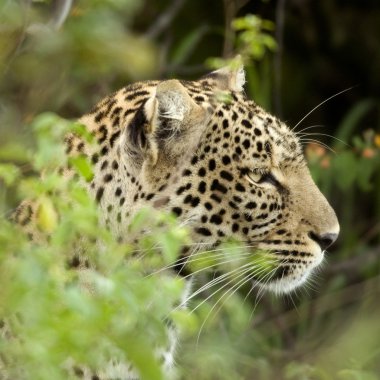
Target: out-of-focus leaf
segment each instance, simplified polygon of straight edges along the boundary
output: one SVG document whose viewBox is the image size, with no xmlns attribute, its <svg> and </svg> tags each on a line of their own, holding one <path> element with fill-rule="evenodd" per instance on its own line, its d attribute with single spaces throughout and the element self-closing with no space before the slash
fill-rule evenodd
<svg viewBox="0 0 380 380">
<path fill-rule="evenodd" d="M 336 137 L 343 142 L 348 143 L 350 137 L 353 133 L 355 129 L 359 124 L 359 122 L 368 112 L 372 108 L 376 105 L 375 101 L 371 99 L 366 99 L 359 102 L 353 107 L 349 111 L 339 126 L 337 130 Z M 342 143 L 335 139 L 335 147 L 338 147 L 342 145 Z"/>
<path fill-rule="evenodd" d="M 357 176 L 359 188 L 364 191 L 368 191 L 372 189 L 374 185 L 375 184 L 371 183 L 371 178 L 375 171 L 379 169 L 379 160 L 374 158 L 370 158 L 362 157 L 358 160 L 358 176 Z"/>
<path fill-rule="evenodd" d="M 369 372 L 364 370 L 345 369 L 338 372 L 338 378 L 344 380 L 378 380 L 378 376 L 374 373 Z"/>
<path fill-rule="evenodd" d="M 94 175 L 92 168 L 92 166 L 88 159 L 85 155 L 79 155 L 74 157 L 70 157 L 69 162 L 74 168 L 77 172 L 81 176 L 85 179 L 86 182 L 90 182 L 93 179 Z"/>
<path fill-rule="evenodd" d="M 8 186 L 12 185 L 15 181 L 20 176 L 20 172 L 19 168 L 12 164 L 4 164 L 0 163 L 0 177 L 5 183 Z"/>
<path fill-rule="evenodd" d="M 177 47 L 174 51 L 172 59 L 172 65 L 180 65 L 184 63 L 189 57 L 203 37 L 208 30 L 208 26 L 201 26 L 188 33 L 180 42 Z"/>
<path fill-rule="evenodd" d="M 178 309 L 171 312 L 170 315 L 173 320 L 173 321 L 178 327 L 182 333 L 183 334 L 189 335 L 196 332 L 199 328 L 199 322 L 195 314 L 191 314 L 186 310 L 182 310 Z"/>
<path fill-rule="evenodd" d="M 58 216 L 56 211 L 52 202 L 49 198 L 41 198 L 39 201 L 39 205 L 37 211 L 37 224 L 40 229 L 44 232 L 51 233 L 56 229 L 58 221 Z"/>
<path fill-rule="evenodd" d="M 1 146 L 0 153 L 0 160 L 4 161 L 8 161 L 24 163 L 30 160 L 30 152 L 21 144 L 15 141 L 16 142 L 10 142 L 6 144 Z"/>
<path fill-rule="evenodd" d="M 358 165 L 357 160 L 353 152 L 348 151 L 346 152 L 341 152 L 335 159 L 333 164 L 334 168 L 335 176 L 335 180 L 338 186 L 343 190 L 347 190 L 354 182 L 357 177 L 357 171 Z"/>
</svg>

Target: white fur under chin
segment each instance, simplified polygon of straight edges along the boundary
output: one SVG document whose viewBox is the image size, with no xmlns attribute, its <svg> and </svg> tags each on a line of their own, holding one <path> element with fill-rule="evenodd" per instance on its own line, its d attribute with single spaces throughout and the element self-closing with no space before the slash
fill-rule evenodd
<svg viewBox="0 0 380 380">
<path fill-rule="evenodd" d="M 278 295 L 286 294 L 292 292 L 292 291 L 306 283 L 308 279 L 311 275 L 315 269 L 317 267 L 321 264 L 324 258 L 324 250 L 318 255 L 316 255 L 315 261 L 305 270 L 302 271 L 302 273 L 295 273 L 288 277 L 275 280 L 269 283 L 263 284 L 257 283 L 257 286 L 261 286 L 265 289 L 270 291 Z"/>
<path fill-rule="evenodd" d="M 264 288 L 278 295 L 286 294 L 291 292 L 305 283 L 311 272 L 311 270 L 309 270 L 305 272 L 300 276 L 295 278 L 285 278 L 277 280 L 274 280 L 274 281 L 264 285 Z"/>
</svg>

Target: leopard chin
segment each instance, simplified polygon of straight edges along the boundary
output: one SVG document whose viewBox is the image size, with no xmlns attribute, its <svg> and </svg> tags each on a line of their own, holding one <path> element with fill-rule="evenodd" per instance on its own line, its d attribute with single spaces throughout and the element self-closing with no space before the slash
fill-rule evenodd
<svg viewBox="0 0 380 380">
<path fill-rule="evenodd" d="M 296 289 L 306 284 L 310 277 L 314 274 L 316 270 L 323 262 L 325 254 L 325 251 L 320 250 L 318 254 L 314 254 L 312 260 L 306 264 L 305 263 L 291 264 L 281 263 L 276 269 L 272 271 L 271 275 L 263 278 L 253 278 L 254 286 L 260 289 L 267 290 L 278 295 L 290 293 Z"/>
</svg>

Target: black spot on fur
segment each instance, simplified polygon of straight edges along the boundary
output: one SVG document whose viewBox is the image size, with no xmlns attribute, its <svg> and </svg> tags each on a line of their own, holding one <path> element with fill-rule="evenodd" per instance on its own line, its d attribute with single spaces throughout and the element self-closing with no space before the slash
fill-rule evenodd
<svg viewBox="0 0 380 380">
<path fill-rule="evenodd" d="M 107 148 L 109 147 L 105 146 L 101 149 L 100 153 L 102 157 L 103 156 L 107 154 L 108 154 L 109 149 Z"/>
<path fill-rule="evenodd" d="M 238 210 L 238 208 L 236 204 L 234 202 L 230 201 L 229 203 L 230 207 L 231 207 L 236 210 Z"/>
<path fill-rule="evenodd" d="M 149 95 L 149 92 L 142 90 L 144 91 L 137 91 L 132 93 L 125 97 L 127 98 L 124 98 L 128 101 L 130 101 L 138 97 L 145 96 Z"/>
<path fill-rule="evenodd" d="M 203 181 L 202 181 L 199 183 L 198 190 L 201 194 L 204 194 L 206 190 L 206 183 Z"/>
<path fill-rule="evenodd" d="M 224 194 L 227 193 L 227 188 L 216 179 L 214 179 L 211 185 L 211 191 L 213 191 L 215 190 L 220 192 Z"/>
<path fill-rule="evenodd" d="M 247 128 L 252 128 L 252 125 L 248 120 L 244 119 L 242 121 L 242 125 Z"/>
<path fill-rule="evenodd" d="M 186 189 L 186 186 L 182 186 L 178 188 L 176 192 L 177 195 L 181 195 Z"/>
<path fill-rule="evenodd" d="M 219 225 L 223 222 L 223 220 L 219 215 L 215 214 L 213 214 L 210 219 L 210 222 L 214 224 Z"/>
<path fill-rule="evenodd" d="M 172 212 L 178 216 L 180 216 L 182 213 L 182 209 L 179 207 L 174 207 L 173 209 L 172 207 Z"/>
<path fill-rule="evenodd" d="M 94 119 L 96 123 L 99 123 L 104 117 L 104 112 L 100 111 L 95 117 Z"/>
<path fill-rule="evenodd" d="M 215 161 L 214 159 L 210 159 L 208 165 L 209 170 L 212 171 L 215 169 L 216 165 Z"/>
<path fill-rule="evenodd" d="M 98 139 L 98 143 L 101 144 L 107 139 L 108 132 L 106 127 L 105 125 L 101 125 L 99 128 L 100 136 Z"/>
<path fill-rule="evenodd" d="M 94 153 L 91 158 L 92 163 L 95 164 L 97 163 L 99 159 L 99 155 L 98 153 Z"/>
<path fill-rule="evenodd" d="M 213 207 L 211 203 L 209 202 L 205 202 L 205 204 L 204 205 L 207 210 L 211 210 Z"/>
<path fill-rule="evenodd" d="M 100 201 L 102 197 L 104 192 L 104 188 L 103 187 L 99 187 L 96 193 L 96 201 L 99 202 L 100 202 Z"/>
<path fill-rule="evenodd" d="M 103 179 L 105 183 L 106 182 L 107 183 L 111 181 L 113 178 L 112 174 L 108 173 L 110 174 L 106 174 Z"/>
<path fill-rule="evenodd" d="M 253 209 L 257 207 L 257 204 L 255 202 L 251 201 L 252 202 L 249 202 L 244 206 L 249 209 Z"/>
<path fill-rule="evenodd" d="M 229 165 L 231 162 L 231 160 L 229 156 L 226 155 L 222 157 L 222 161 L 224 165 Z"/>
<path fill-rule="evenodd" d="M 220 173 L 221 178 L 222 178 L 228 181 L 232 181 L 233 179 L 233 177 L 231 173 L 227 171 L 223 170 Z"/>
<path fill-rule="evenodd" d="M 211 199 L 218 203 L 222 203 L 220 202 L 222 201 L 220 197 L 214 193 L 212 195 L 211 193 L 210 199 Z"/>
<path fill-rule="evenodd" d="M 235 189 L 240 192 L 245 192 L 245 188 L 241 183 L 237 183 L 235 186 Z"/>
<path fill-rule="evenodd" d="M 204 177 L 206 175 L 206 171 L 205 168 L 201 167 L 198 172 L 198 174 L 200 177 Z"/>
<path fill-rule="evenodd" d="M 196 228 L 195 232 L 196 231 L 199 234 L 205 236 L 211 236 L 212 234 L 210 230 L 204 227 L 199 227 L 201 228 Z"/>
<path fill-rule="evenodd" d="M 113 134 L 112 135 L 110 139 L 110 146 L 113 147 L 114 145 L 115 140 L 119 137 L 120 133 L 120 131 L 118 131 Z"/>
</svg>

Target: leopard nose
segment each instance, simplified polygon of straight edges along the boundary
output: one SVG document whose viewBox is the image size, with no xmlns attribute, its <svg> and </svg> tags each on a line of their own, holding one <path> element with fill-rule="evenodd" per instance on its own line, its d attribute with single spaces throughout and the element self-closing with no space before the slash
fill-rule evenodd
<svg viewBox="0 0 380 380">
<path fill-rule="evenodd" d="M 316 234 L 313 232 L 309 232 L 308 236 L 313 240 L 318 243 L 322 250 L 325 250 L 335 242 L 339 234 L 335 233 L 327 233 L 320 235 Z"/>
</svg>

